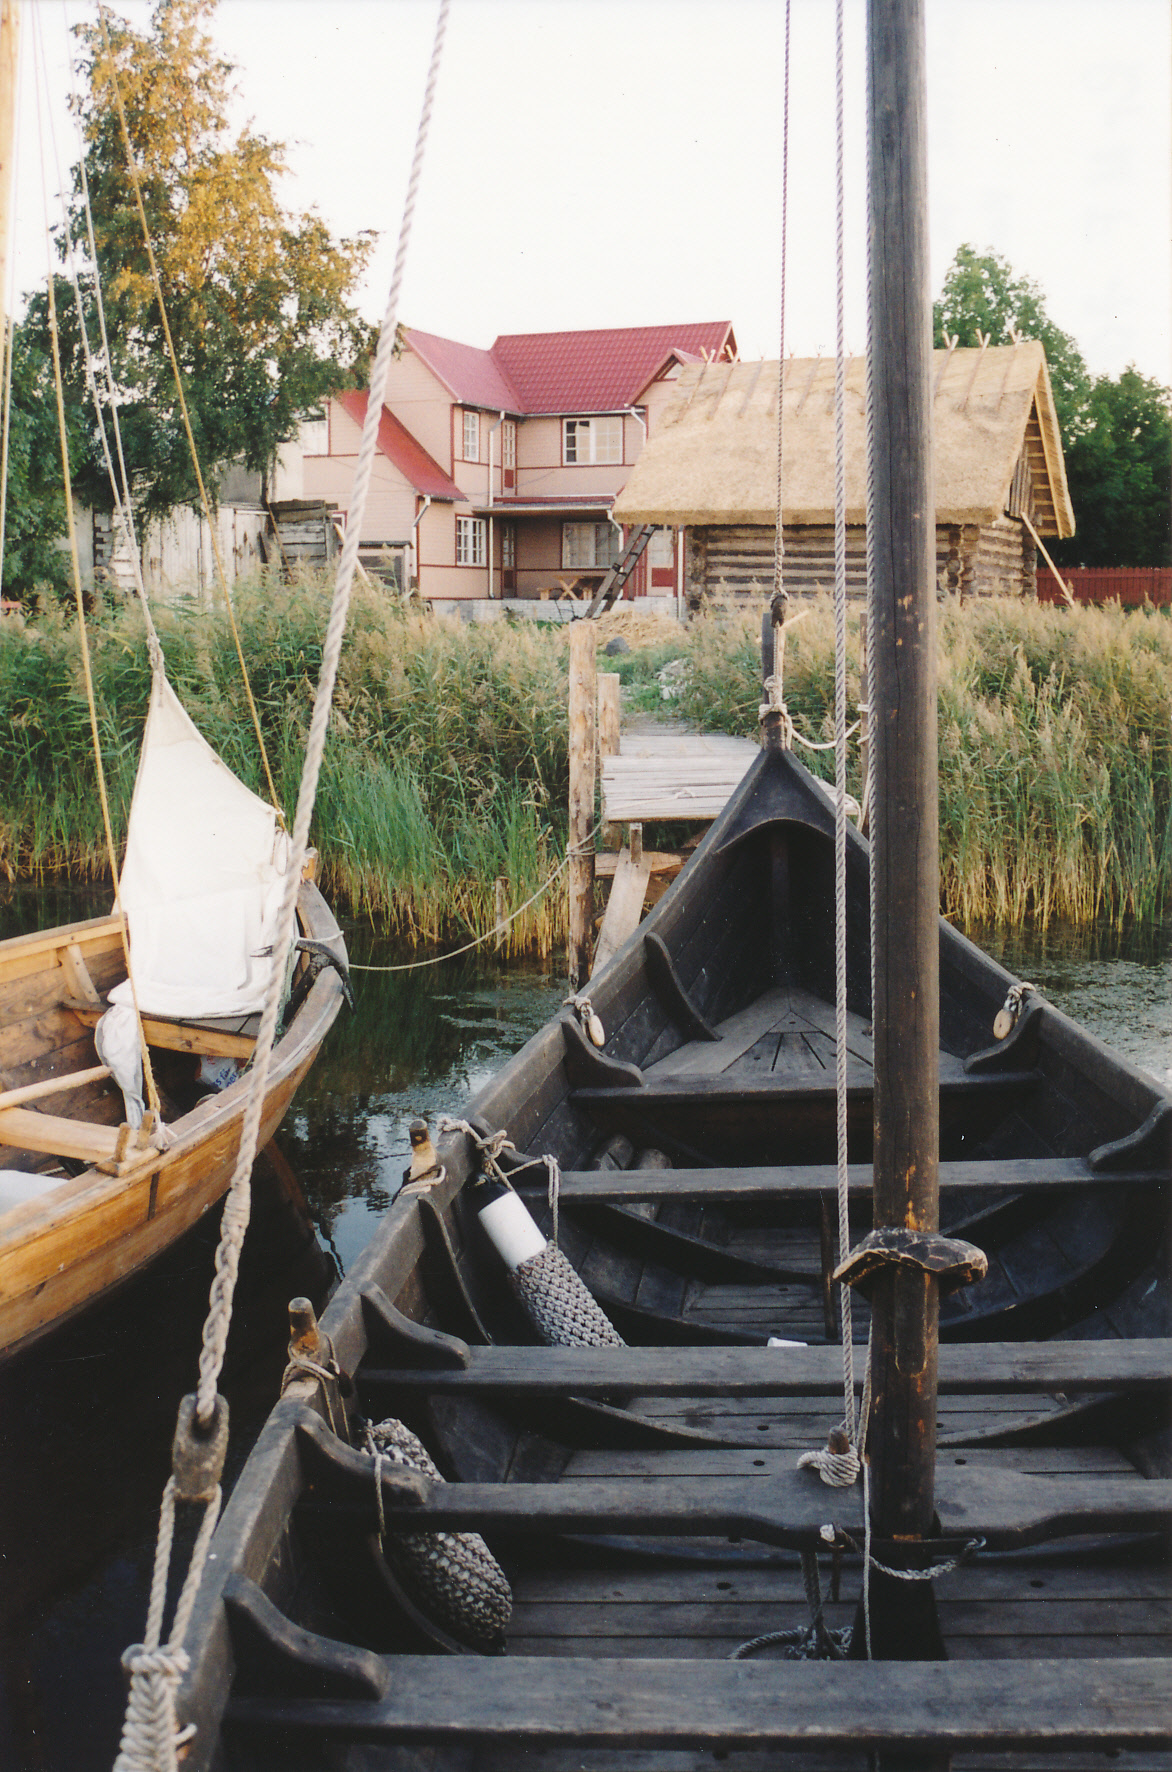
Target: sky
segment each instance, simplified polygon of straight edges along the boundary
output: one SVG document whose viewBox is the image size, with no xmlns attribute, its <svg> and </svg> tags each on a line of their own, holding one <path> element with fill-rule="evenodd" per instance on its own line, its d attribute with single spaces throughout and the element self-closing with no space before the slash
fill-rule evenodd
<svg viewBox="0 0 1172 1772">
<path fill-rule="evenodd" d="M 783 46 L 783 0 L 454 0 L 399 316 L 407 324 L 486 347 L 500 333 L 731 319 L 743 358 L 779 351 Z M 1073 336 L 1093 372 L 1117 375 L 1127 364 L 1172 385 L 1172 9 L 1166 0 L 927 0 L 931 281 L 935 295 L 959 243 L 992 249 L 1041 287 L 1050 319 Z M 381 237 L 358 305 L 374 320 L 384 309 L 436 14 L 435 0 L 220 0 L 212 33 L 237 70 L 239 120 L 288 145 L 287 206 L 316 210 L 339 236 L 373 228 Z M 834 0 L 793 0 L 785 349 L 801 356 L 833 351 L 836 336 Z M 25 0 L 14 268 L 18 292 L 44 280 L 46 257 L 32 47 L 39 38 L 47 77 L 39 137 L 52 136 L 61 168 L 77 157 L 75 126 L 67 119 L 69 25 L 97 14 L 74 0 Z M 848 351 L 864 349 L 863 3 L 847 0 L 845 16 L 845 334 Z M 114 9 L 145 29 L 150 8 L 125 1 Z M 52 146 L 45 153 L 51 204 L 59 187 Z"/>
</svg>

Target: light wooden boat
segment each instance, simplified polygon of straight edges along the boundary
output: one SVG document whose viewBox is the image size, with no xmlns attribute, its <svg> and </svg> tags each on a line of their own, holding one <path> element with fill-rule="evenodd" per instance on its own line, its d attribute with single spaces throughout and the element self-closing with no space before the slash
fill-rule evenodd
<svg viewBox="0 0 1172 1772">
<path fill-rule="evenodd" d="M 1172 1712 L 1168 1644 L 1169 1326 L 1166 1225 L 1172 1097 L 1044 1001 L 1030 997 L 1005 1041 L 990 1031 L 1013 980 L 973 945 L 941 923 L 942 1221 L 988 1254 L 988 1278 L 954 1293 L 943 1309 L 933 1563 L 970 1557 L 936 1584 L 945 1660 L 822 1661 L 726 1659 L 748 1639 L 808 1623 L 800 1554 L 821 1548 L 830 1626 L 860 1625 L 862 1488 L 829 1489 L 796 1458 L 821 1445 L 843 1408 L 822 1202 L 834 1183 L 831 882 L 834 813 L 825 792 L 788 753 L 766 750 L 671 892 L 590 989 L 607 1038 L 598 1052 L 569 1011 L 551 1021 L 466 1109 L 470 1124 L 511 1137 L 510 1178 L 548 1232 L 545 1154 L 560 1161 L 560 1244 L 629 1345 L 542 1346 L 479 1219 L 482 1163 L 462 1132 L 438 1142 L 444 1172 L 399 1196 L 320 1325 L 355 1393 L 295 1373 L 244 1469 L 217 1533 L 187 1645 L 192 1664 L 179 1695 L 179 1722 L 197 1725 L 185 1765 L 496 1772 L 517 1761 L 543 1772 L 697 1772 L 719 1758 L 737 1766 L 864 1766 L 868 1753 L 951 1752 L 960 1766 L 1034 1767 L 1042 1750 L 1080 1767 L 1129 1748 L 1159 1766 Z M 512 1584 L 512 1616 L 486 1661 L 404 1576 L 396 1535 L 458 1530 L 481 1533 Z M 856 1242 L 868 1231 L 871 1073 L 865 847 L 849 843 L 850 1177 Z M 395 1417 L 416 1432 L 446 1483 L 368 1456 L 361 1423 Z M 866 1366 L 867 1300 L 855 1296 L 857 1385 Z"/>
<path fill-rule="evenodd" d="M 183 1234 L 225 1193 L 236 1160 L 248 1083 L 246 1072 L 219 1094 L 198 1094 L 194 1073 L 202 1055 L 248 1060 L 254 1045 L 255 1024 L 247 1020 L 195 1022 L 146 1017 L 144 1025 L 172 1142 L 162 1151 L 153 1144 L 150 1116 L 136 1134 L 126 1123 L 122 1094 L 98 1061 L 92 1036 L 109 991 L 126 976 L 119 920 L 111 915 L 0 943 L 0 1170 L 8 1174 L 8 1208 L 0 1211 L 0 1358 L 8 1358 L 127 1279 Z M 303 953 L 285 1027 L 275 1047 L 260 1130 L 261 1147 L 272 1137 L 338 1012 L 344 990 L 338 970 L 321 969 Z M 316 885 L 303 881 L 297 906 L 303 937 L 327 945 L 344 967 L 346 952 L 336 922 Z"/>
</svg>

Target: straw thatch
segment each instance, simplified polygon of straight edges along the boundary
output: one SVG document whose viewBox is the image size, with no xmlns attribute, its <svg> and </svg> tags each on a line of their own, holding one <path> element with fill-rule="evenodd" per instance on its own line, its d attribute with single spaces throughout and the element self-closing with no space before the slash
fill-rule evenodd
<svg viewBox="0 0 1172 1772">
<path fill-rule="evenodd" d="M 1074 523 L 1043 346 L 1031 341 L 1002 347 L 934 352 L 934 421 L 938 524 L 983 525 L 995 522 L 1007 509 L 1018 515 L 1015 472 L 1024 461 L 1030 518 L 1041 535 L 1070 536 Z M 641 454 L 614 506 L 614 517 L 625 524 L 649 522 L 671 526 L 774 525 L 776 516 L 778 364 L 768 362 L 691 364 L 680 373 L 676 395 Z M 789 359 L 785 364 L 783 500 L 785 525 L 825 525 L 834 521 L 835 420 L 833 359 Z M 855 357 L 846 366 L 846 520 L 851 526 L 865 523 L 865 359 Z"/>
</svg>

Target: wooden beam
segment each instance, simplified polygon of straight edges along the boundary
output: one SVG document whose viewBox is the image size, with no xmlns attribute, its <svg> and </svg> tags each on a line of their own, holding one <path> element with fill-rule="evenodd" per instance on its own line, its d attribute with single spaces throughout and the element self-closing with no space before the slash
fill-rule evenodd
<svg viewBox="0 0 1172 1772">
<path fill-rule="evenodd" d="M 644 1397 L 790 1398 L 839 1395 L 842 1387 L 842 1349 L 830 1345 L 806 1347 L 625 1347 L 585 1348 L 500 1346 L 470 1347 L 467 1367 L 363 1369 L 363 1390 L 436 1391 L 526 1397 L 571 1396 L 605 1398 L 619 1393 Z M 1172 1342 L 1165 1339 L 945 1345 L 939 1355 L 939 1393 L 954 1396 L 1063 1392 L 1069 1394 L 1165 1390 L 1172 1382 Z M 860 1343 L 855 1350 L 859 1389 L 866 1364 L 866 1346 Z"/>
<path fill-rule="evenodd" d="M 837 1167 L 828 1163 L 790 1166 L 697 1169 L 562 1171 L 559 1192 L 563 1203 L 620 1204 L 658 1200 L 701 1202 L 814 1199 L 836 1187 Z M 1084 1158 L 1017 1158 L 1013 1159 L 971 1159 L 940 1163 L 939 1180 L 941 1192 L 1060 1190 L 1075 1186 L 1158 1185 L 1168 1178 L 1159 1168 L 1141 1168 L 1110 1175 L 1094 1170 Z M 872 1164 L 853 1163 L 848 1166 L 848 1187 L 851 1200 L 861 1200 L 871 1193 Z M 529 1178 L 522 1173 L 514 1184 L 524 1193 L 529 1185 Z M 545 1192 L 545 1179 L 531 1183 L 535 1191 Z"/>
<path fill-rule="evenodd" d="M 643 855 L 637 861 L 629 849 L 624 848 L 620 854 L 595 952 L 593 970 L 595 974 L 601 971 L 635 931 L 641 921 L 650 874 L 650 865 Z"/>
<path fill-rule="evenodd" d="M 187 1023 L 168 1021 L 145 1015 L 141 1021 L 148 1046 L 200 1055 L 232 1057 L 242 1059 L 250 1058 L 255 1047 L 255 1037 Z M 66 1006 L 87 1026 L 94 1026 L 105 1011 L 105 1005 L 95 1007 L 76 999 L 70 999 Z"/>
<path fill-rule="evenodd" d="M 14 1149 L 37 1151 L 90 1163 L 114 1160 L 118 1152 L 119 1128 L 82 1122 L 21 1107 L 10 1107 L 0 1111 L 0 1142 Z"/>
<path fill-rule="evenodd" d="M 386 1694 L 378 1699 L 234 1698 L 227 1709 L 226 1726 L 232 1736 L 278 1733 L 283 1740 L 385 1743 L 494 1744 L 514 1755 L 540 1747 L 649 1749 L 884 1748 L 985 1751 L 1162 1747 L 1167 1743 L 1172 1687 L 1168 1661 L 1145 1657 L 1069 1660 L 964 1660 L 945 1663 L 691 1660 L 417 1655 L 385 1658 Z"/>
<path fill-rule="evenodd" d="M 569 640 L 569 863 L 568 870 L 569 926 L 568 972 L 573 989 L 582 989 L 590 975 L 593 938 L 594 859 L 594 815 L 596 772 L 596 660 L 597 628 L 593 622 L 581 621 L 571 625 Z"/>
<path fill-rule="evenodd" d="M 83 1071 L 70 1073 L 46 1079 L 0 1092 L 0 1111 L 67 1092 L 75 1088 L 106 1079 L 111 1075 L 109 1068 L 103 1064 Z"/>
</svg>

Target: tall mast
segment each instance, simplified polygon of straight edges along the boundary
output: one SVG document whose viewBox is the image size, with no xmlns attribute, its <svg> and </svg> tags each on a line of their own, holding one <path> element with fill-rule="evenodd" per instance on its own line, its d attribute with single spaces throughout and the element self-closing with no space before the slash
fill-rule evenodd
<svg viewBox="0 0 1172 1772">
<path fill-rule="evenodd" d="M 868 113 L 869 343 L 873 489 L 868 519 L 872 571 L 870 732 L 875 786 L 871 823 L 874 923 L 874 1226 L 929 1232 L 938 1231 L 939 897 L 935 618 L 935 509 L 931 427 L 931 312 L 928 265 L 924 0 L 867 0 Z M 939 1287 L 935 1278 L 914 1267 L 888 1265 L 872 1291 L 873 1409 L 870 1431 L 872 1529 L 881 1540 L 915 1540 L 929 1535 L 933 1521 Z M 929 1582 L 890 1583 L 881 1577 L 871 1586 L 874 1654 L 928 1656 L 939 1646 Z"/>
</svg>

